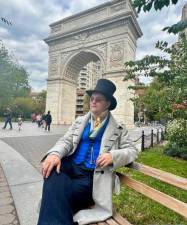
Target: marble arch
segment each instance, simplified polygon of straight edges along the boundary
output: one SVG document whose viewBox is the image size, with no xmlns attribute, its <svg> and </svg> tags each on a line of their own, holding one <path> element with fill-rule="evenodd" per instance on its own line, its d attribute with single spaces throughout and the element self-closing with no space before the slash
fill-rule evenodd
<svg viewBox="0 0 187 225">
<path fill-rule="evenodd" d="M 113 113 L 117 120 L 124 123 L 129 127 L 133 125 L 134 119 L 134 108 L 130 98 L 133 94 L 128 91 L 129 82 L 124 82 L 123 77 L 125 76 L 124 63 L 135 58 L 136 44 L 137 39 L 143 35 L 137 21 L 137 14 L 133 9 L 130 0 L 113 0 L 74 15 L 63 19 L 51 24 L 50 27 L 51 29 L 49 37 L 44 40 L 49 45 L 49 63 L 47 85 L 47 93 L 46 110 L 50 110 L 53 116 L 53 122 L 56 124 L 70 124 L 74 121 L 75 117 L 76 88 L 78 75 L 83 66 L 84 66 L 91 61 L 96 61 L 100 60 L 102 65 L 103 77 L 111 80 L 116 84 L 117 88 L 115 96 L 118 102 L 118 106 Z"/>
</svg>

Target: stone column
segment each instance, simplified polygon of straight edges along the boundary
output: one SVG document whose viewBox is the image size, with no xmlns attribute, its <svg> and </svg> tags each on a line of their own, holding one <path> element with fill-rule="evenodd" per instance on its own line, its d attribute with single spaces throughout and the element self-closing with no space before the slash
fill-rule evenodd
<svg viewBox="0 0 187 225">
<path fill-rule="evenodd" d="M 125 124 L 128 128 L 130 128 L 134 126 L 134 105 L 130 98 L 134 97 L 134 93 L 133 90 L 129 90 L 128 87 L 133 84 L 132 81 L 123 81 L 123 80 L 125 76 L 124 64 L 126 61 L 133 60 L 135 55 L 135 46 L 131 43 L 133 42 L 128 41 L 128 36 L 124 36 L 123 39 L 116 39 L 108 43 L 108 47 L 107 52 L 108 52 L 107 65 L 107 70 L 105 74 L 105 78 L 109 79 L 113 82 L 114 82 L 117 88 L 115 95 L 116 98 L 118 103 L 117 108 L 113 111 L 113 115 L 114 115 L 118 122 Z"/>
<path fill-rule="evenodd" d="M 59 79 L 55 80 L 48 80 L 47 93 L 46 111 L 50 110 L 53 118 L 53 124 L 70 124 L 75 120 L 76 100 L 76 84 L 72 82 L 67 81 L 63 79 Z"/>
<path fill-rule="evenodd" d="M 76 93 L 77 85 L 75 82 L 69 81 L 62 79 L 60 83 L 60 92 L 59 105 L 59 109 L 58 116 L 60 125 L 61 124 L 73 124 L 71 123 L 75 120 L 76 104 Z"/>
<path fill-rule="evenodd" d="M 60 86 L 59 79 L 55 79 L 57 80 L 48 80 L 47 85 L 47 90 L 46 107 L 46 113 L 49 109 L 51 111 L 52 119 L 52 123 L 55 124 L 60 124 L 59 117 L 59 104 Z"/>
<path fill-rule="evenodd" d="M 117 89 L 114 95 L 118 103 L 116 109 L 112 111 L 112 113 L 117 121 L 126 125 L 128 129 L 134 127 L 134 105 L 132 101 L 129 99 L 132 98 L 134 95 L 133 90 L 129 90 L 128 87 L 128 86 L 132 85 L 132 82 L 130 81 L 123 81 L 124 75 L 124 73 L 120 74 L 119 72 L 118 76 L 116 73 L 115 76 L 112 74 L 107 74 L 106 78 L 110 80 L 114 83 L 115 83 Z"/>
</svg>

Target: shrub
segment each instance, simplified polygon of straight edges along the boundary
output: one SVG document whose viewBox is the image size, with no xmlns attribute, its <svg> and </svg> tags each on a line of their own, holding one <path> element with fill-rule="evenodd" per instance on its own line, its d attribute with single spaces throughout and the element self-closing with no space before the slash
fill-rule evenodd
<svg viewBox="0 0 187 225">
<path fill-rule="evenodd" d="M 166 147 L 165 148 L 164 153 L 171 156 L 176 156 L 180 157 L 184 159 L 187 159 L 187 121 L 183 119 L 175 119 L 175 120 L 168 122 L 166 130 L 167 130 L 167 135 L 168 143 Z"/>
</svg>

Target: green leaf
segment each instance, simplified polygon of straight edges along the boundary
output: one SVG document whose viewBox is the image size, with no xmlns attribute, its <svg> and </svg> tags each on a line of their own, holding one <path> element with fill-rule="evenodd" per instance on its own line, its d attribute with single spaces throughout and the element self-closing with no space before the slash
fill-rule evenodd
<svg viewBox="0 0 187 225">
<path fill-rule="evenodd" d="M 150 10 L 152 7 L 153 1 L 151 1 L 151 2 L 147 4 L 147 11 L 151 11 Z"/>
<path fill-rule="evenodd" d="M 175 4 L 180 0 L 146 0 L 148 1 L 144 0 L 134 0 L 133 2 L 133 6 L 137 11 L 139 14 L 143 8 L 143 12 L 150 11 L 153 6 L 156 11 L 158 10 L 161 10 L 164 6 L 168 7 L 171 4 Z"/>
<path fill-rule="evenodd" d="M 163 28 L 163 31 L 168 31 L 166 32 L 176 34 L 182 31 L 187 28 L 187 19 L 186 19 L 184 20 L 183 20 L 169 27 L 167 27 Z"/>
<path fill-rule="evenodd" d="M 177 4 L 178 0 L 171 0 L 172 2 L 172 4 Z"/>
</svg>

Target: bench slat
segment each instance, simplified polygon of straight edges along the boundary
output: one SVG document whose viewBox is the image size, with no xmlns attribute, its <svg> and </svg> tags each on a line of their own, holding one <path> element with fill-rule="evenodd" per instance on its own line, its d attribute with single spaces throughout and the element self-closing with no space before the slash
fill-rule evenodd
<svg viewBox="0 0 187 225">
<path fill-rule="evenodd" d="M 144 165 L 139 163 L 133 162 L 132 166 L 130 167 L 141 172 L 144 174 L 148 175 L 155 178 L 170 184 L 183 189 L 186 190 L 187 190 L 187 179 L 164 171 L 148 166 Z"/>
<path fill-rule="evenodd" d="M 124 218 L 119 214 L 115 214 L 113 217 L 115 221 L 118 221 L 116 222 L 120 225 L 132 225 L 129 221 Z"/>
<path fill-rule="evenodd" d="M 110 218 L 106 220 L 106 223 L 109 225 L 119 225 L 116 221 L 111 218 Z"/>
<path fill-rule="evenodd" d="M 149 186 L 135 180 L 119 173 L 117 173 L 120 178 L 121 182 L 125 184 L 138 192 L 146 196 L 155 201 L 156 201 L 170 209 L 187 218 L 187 204 L 172 197 L 150 187 Z"/>
<path fill-rule="evenodd" d="M 99 222 L 98 225 L 107 225 L 107 223 L 103 222 Z"/>
</svg>

